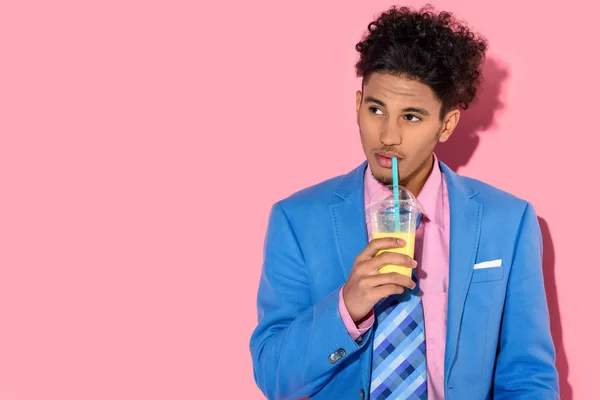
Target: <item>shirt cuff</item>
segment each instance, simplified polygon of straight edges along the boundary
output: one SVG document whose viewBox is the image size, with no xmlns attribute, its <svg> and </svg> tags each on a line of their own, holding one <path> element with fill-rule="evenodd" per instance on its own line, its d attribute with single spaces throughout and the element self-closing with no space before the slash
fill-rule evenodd
<svg viewBox="0 0 600 400">
<path fill-rule="evenodd" d="M 343 322 L 349 334 L 353 340 L 357 339 L 369 330 L 372 326 L 374 322 L 374 313 L 372 309 L 360 322 L 359 320 L 358 327 L 350 316 L 345 304 L 343 297 L 343 285 L 339 292 L 339 311 Z"/>
</svg>

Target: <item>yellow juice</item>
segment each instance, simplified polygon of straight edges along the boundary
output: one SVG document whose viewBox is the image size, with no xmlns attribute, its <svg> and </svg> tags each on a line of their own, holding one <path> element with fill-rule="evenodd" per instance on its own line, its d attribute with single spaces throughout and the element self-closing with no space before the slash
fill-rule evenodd
<svg viewBox="0 0 600 400">
<path fill-rule="evenodd" d="M 383 233 L 372 233 L 372 239 L 390 237 L 402 239 L 407 243 L 404 247 L 381 250 L 376 254 L 378 255 L 385 251 L 398 253 L 401 254 L 405 254 L 413 258 L 414 256 L 415 233 L 403 232 L 387 232 Z M 383 266 L 379 270 L 380 273 L 384 273 L 395 272 L 406 276 L 411 277 L 413 268 L 388 264 Z"/>
</svg>

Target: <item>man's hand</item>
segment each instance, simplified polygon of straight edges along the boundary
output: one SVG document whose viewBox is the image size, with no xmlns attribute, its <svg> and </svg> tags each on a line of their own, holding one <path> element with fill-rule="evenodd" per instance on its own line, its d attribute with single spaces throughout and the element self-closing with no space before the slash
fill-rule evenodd
<svg viewBox="0 0 600 400">
<path fill-rule="evenodd" d="M 373 239 L 356 258 L 351 273 L 343 289 L 343 296 L 346 307 L 354 322 L 358 322 L 366 316 L 380 300 L 393 294 L 400 294 L 407 288 L 414 289 L 416 284 L 411 278 L 394 272 L 381 274 L 378 269 L 388 264 L 414 268 L 418 264 L 407 255 L 389 252 L 384 252 L 376 256 L 377 252 L 381 250 L 403 247 L 407 244 L 402 239 L 388 238 Z"/>
</svg>

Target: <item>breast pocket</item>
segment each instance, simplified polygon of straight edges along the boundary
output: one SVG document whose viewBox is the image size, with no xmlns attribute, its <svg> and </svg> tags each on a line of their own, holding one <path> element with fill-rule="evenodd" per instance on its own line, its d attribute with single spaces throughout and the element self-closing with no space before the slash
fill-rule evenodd
<svg viewBox="0 0 600 400">
<path fill-rule="evenodd" d="M 501 259 L 480 262 L 474 265 L 474 269 L 472 278 L 471 283 L 487 282 L 492 281 L 501 280 L 504 276 L 504 271 L 506 268 L 502 263 Z"/>
</svg>

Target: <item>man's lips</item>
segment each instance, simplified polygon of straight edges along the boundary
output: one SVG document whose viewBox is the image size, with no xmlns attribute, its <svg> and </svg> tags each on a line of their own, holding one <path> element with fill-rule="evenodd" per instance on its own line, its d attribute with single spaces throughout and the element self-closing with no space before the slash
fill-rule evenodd
<svg viewBox="0 0 600 400">
<path fill-rule="evenodd" d="M 375 152 L 375 153 L 377 164 L 384 168 L 390 168 L 391 170 L 392 164 L 392 158 L 395 157 L 400 161 L 403 158 L 392 152 L 382 151 L 379 151 Z"/>
</svg>

